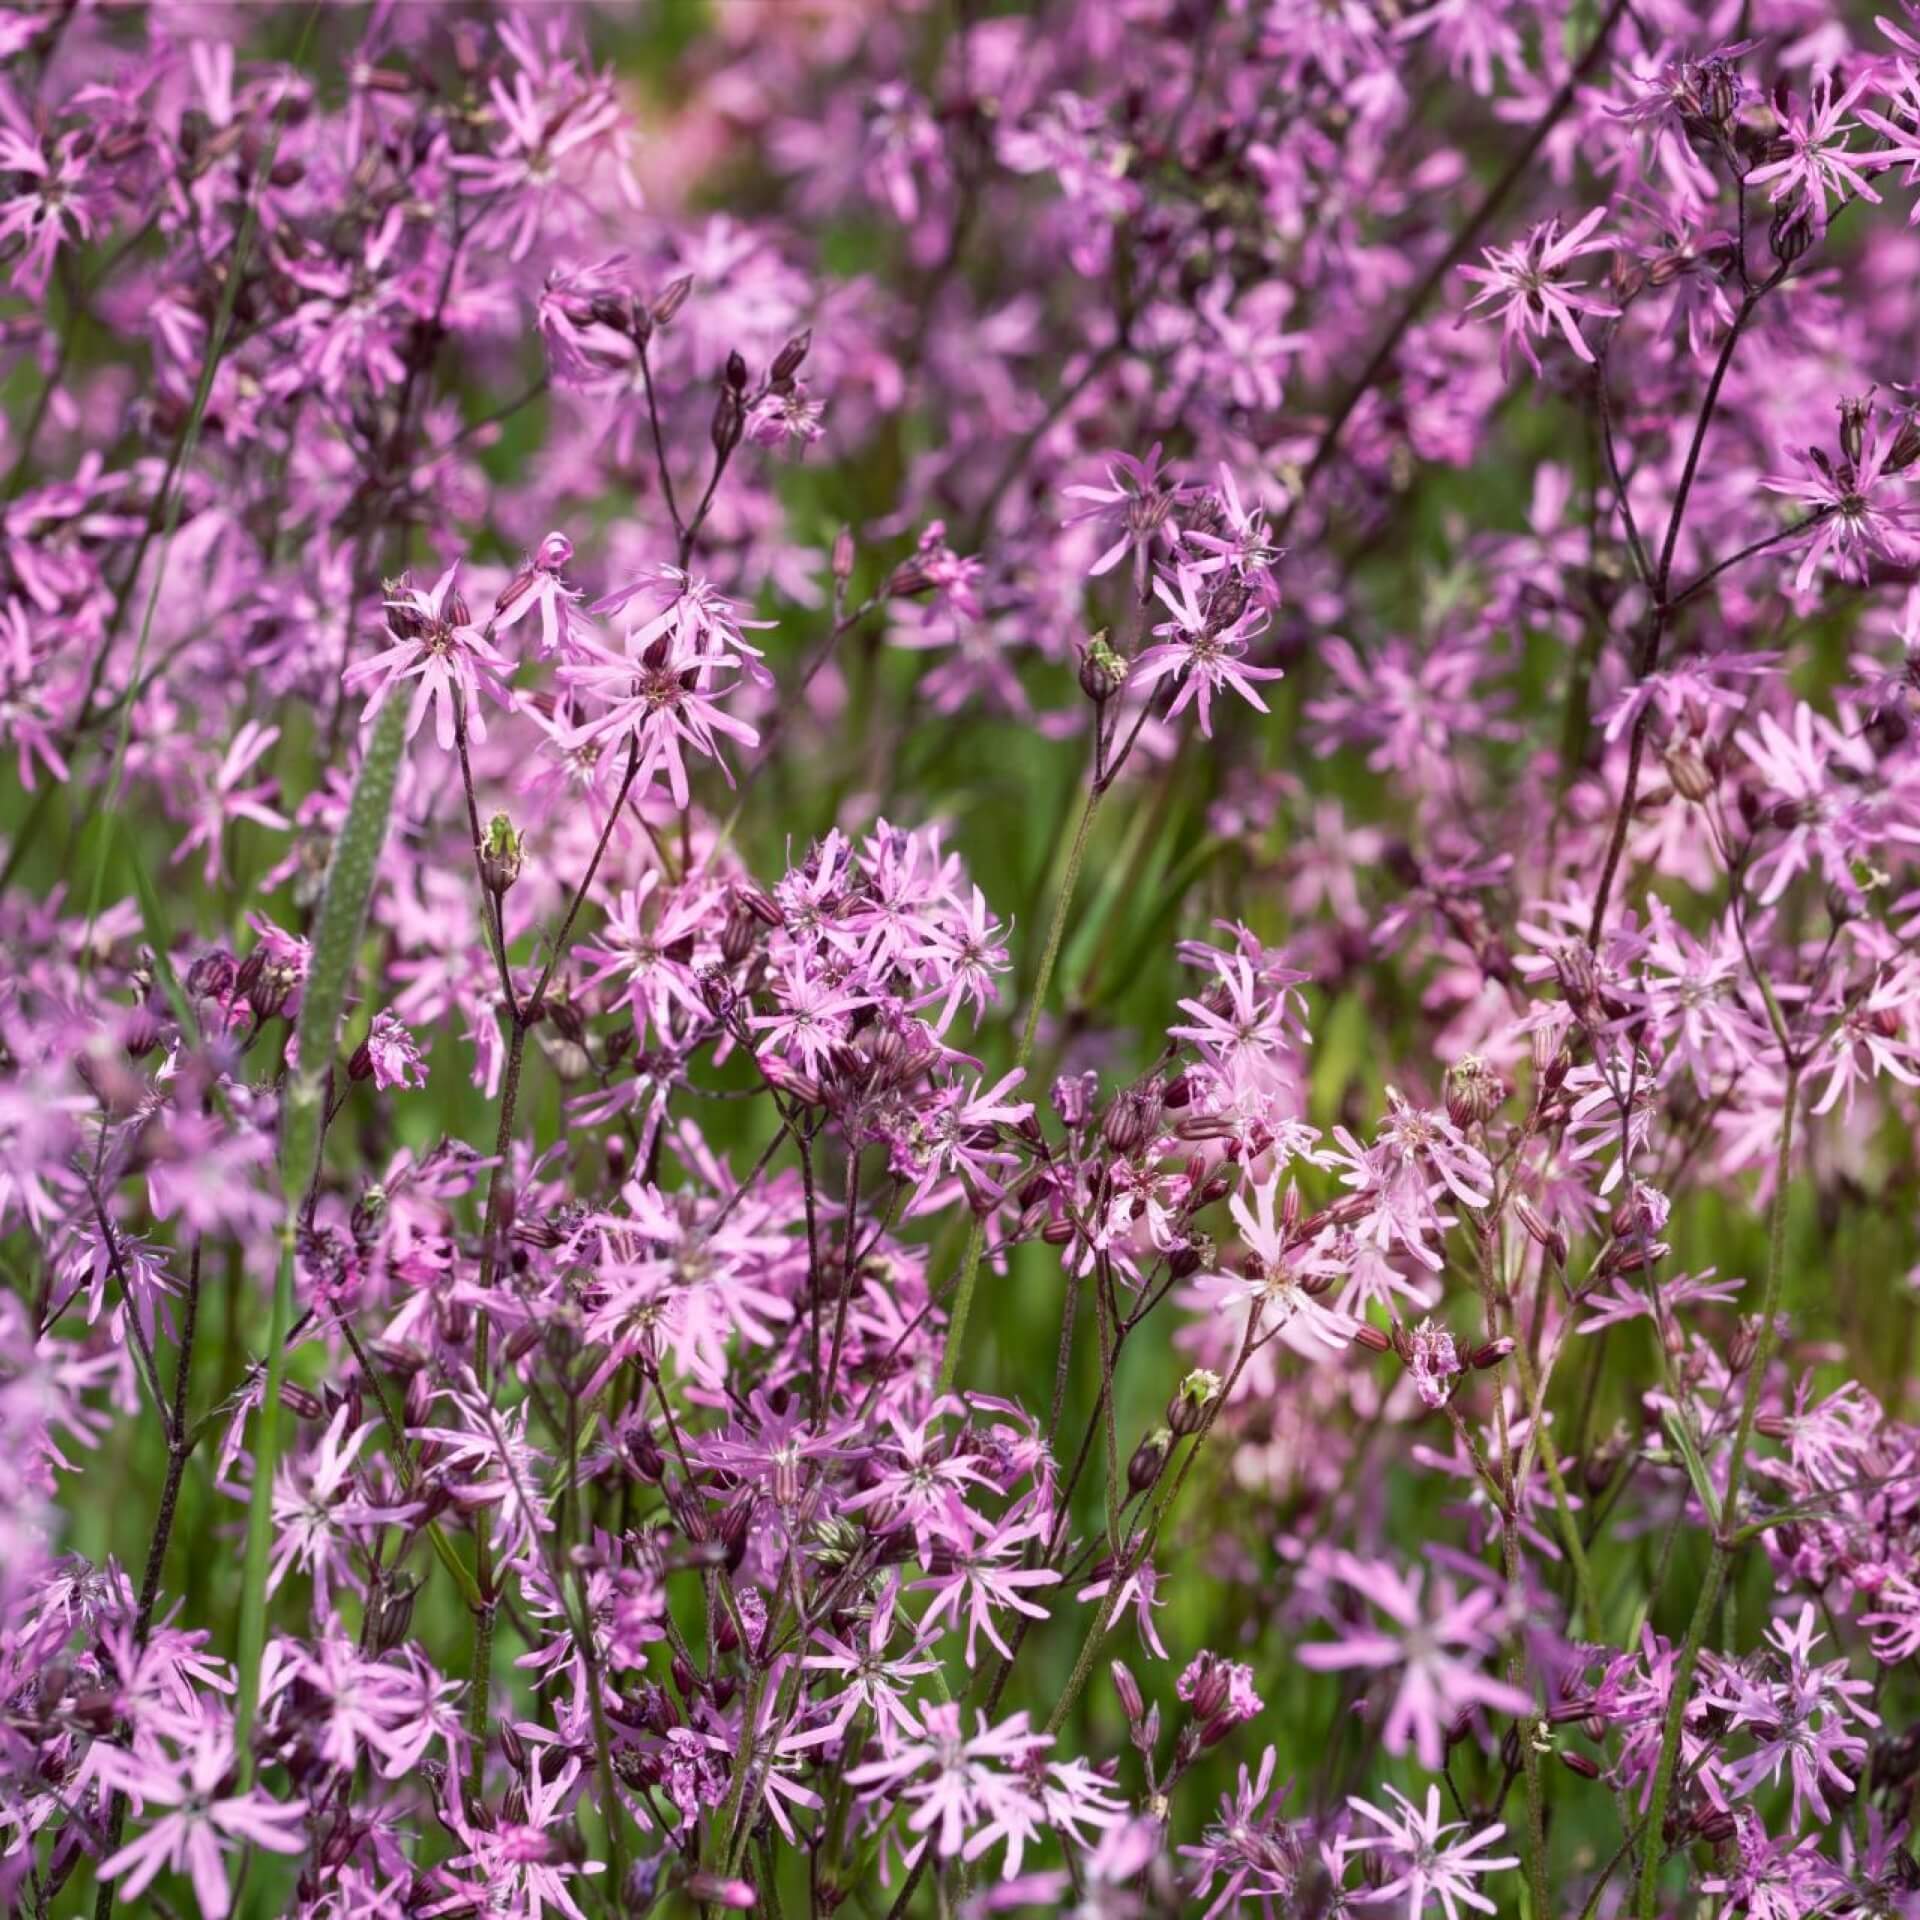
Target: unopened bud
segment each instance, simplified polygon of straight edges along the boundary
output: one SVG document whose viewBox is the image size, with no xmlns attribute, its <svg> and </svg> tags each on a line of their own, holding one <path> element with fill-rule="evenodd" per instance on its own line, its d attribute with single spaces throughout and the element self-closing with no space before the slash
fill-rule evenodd
<svg viewBox="0 0 1920 1920">
<path fill-rule="evenodd" d="M 1165 1466 L 1173 1441 L 1173 1434 L 1164 1426 L 1148 1434 L 1135 1450 L 1128 1464 L 1127 1477 L 1130 1491 L 1136 1495 L 1145 1493 L 1156 1484 Z"/>
<path fill-rule="evenodd" d="M 1167 1426 L 1174 1436 L 1186 1437 L 1198 1431 L 1204 1423 L 1207 1410 L 1220 1396 L 1222 1384 L 1219 1374 L 1207 1369 L 1194 1369 L 1183 1379 L 1168 1403 L 1165 1415 Z"/>
<path fill-rule="evenodd" d="M 1689 739 L 1666 749 L 1663 757 L 1673 789 L 1685 800 L 1693 804 L 1702 804 L 1711 797 L 1718 782 L 1714 772 L 1694 741 Z"/>
<path fill-rule="evenodd" d="M 516 884 L 521 871 L 524 852 L 524 838 L 514 828 L 509 816 L 499 811 L 489 822 L 482 840 L 479 864 L 484 883 L 496 897 L 503 896 Z"/>
<path fill-rule="evenodd" d="M 1811 222 L 1797 202 L 1788 202 L 1774 218 L 1769 229 L 1768 244 L 1774 256 L 1782 265 L 1791 265 L 1803 256 L 1811 245 L 1815 236 Z"/>
<path fill-rule="evenodd" d="M 722 957 L 729 966 L 736 966 L 749 957 L 759 941 L 761 922 L 749 903 L 737 897 L 731 903 L 722 931 L 720 943 Z"/>
<path fill-rule="evenodd" d="M 1116 695 L 1126 683 L 1129 671 L 1127 662 L 1110 646 L 1103 633 L 1094 635 L 1080 651 L 1079 683 L 1084 694 L 1098 705 Z"/>
<path fill-rule="evenodd" d="M 811 342 L 810 328 L 790 338 L 781 349 L 773 362 L 769 372 L 769 381 L 776 387 L 791 381 L 807 357 Z M 742 362 L 740 384 L 744 384 L 745 368 Z"/>
<path fill-rule="evenodd" d="M 685 303 L 691 291 L 693 280 L 692 275 L 682 275 L 672 281 L 651 306 L 650 314 L 653 325 L 663 327 L 669 324 Z"/>
<path fill-rule="evenodd" d="M 724 459 L 738 443 L 744 426 L 744 409 L 739 391 L 729 384 L 721 387 L 717 396 L 710 431 L 711 443 L 717 456 Z"/>
<path fill-rule="evenodd" d="M 756 1905 L 757 1895 L 752 1883 L 742 1880 L 725 1878 L 703 1871 L 692 1874 L 685 1883 L 686 1896 L 696 1905 L 710 1904 L 742 1911 L 750 1910 Z"/>
<path fill-rule="evenodd" d="M 1135 1678 L 1124 1662 L 1117 1659 L 1111 1663 L 1111 1675 L 1116 1692 L 1130 1725 L 1137 1725 L 1145 1715 L 1144 1701 Z"/>
<path fill-rule="evenodd" d="M 627 1436 L 625 1445 L 627 1456 L 635 1472 L 642 1480 L 657 1485 L 664 1476 L 666 1465 L 665 1457 L 654 1436 L 650 1426 L 642 1426 Z"/>
</svg>

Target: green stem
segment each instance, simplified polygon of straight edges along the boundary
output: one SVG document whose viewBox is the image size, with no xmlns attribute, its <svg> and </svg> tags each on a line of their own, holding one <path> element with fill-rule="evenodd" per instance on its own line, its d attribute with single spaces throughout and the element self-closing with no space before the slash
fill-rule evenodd
<svg viewBox="0 0 1920 1920">
<path fill-rule="evenodd" d="M 285 1374 L 287 1328 L 291 1322 L 294 1268 L 295 1221 L 290 1214 L 282 1229 L 267 1347 L 267 1377 L 257 1426 L 245 1550 L 238 1647 L 234 1742 L 237 1762 L 237 1791 L 246 1792 L 255 1771 L 251 1740 L 266 1629 L 268 1565 L 273 1534 L 272 1495 L 279 1454 L 281 1401 Z"/>
<path fill-rule="evenodd" d="M 1022 1072 L 1030 1060 L 1053 975 L 1064 940 L 1073 898 L 1105 787 L 1096 779 L 1091 783 L 1070 848 L 1045 946 L 1031 994 L 1028 1014 L 1014 1064 Z M 957 1372 L 984 1245 L 985 1219 L 976 1216 L 971 1225 L 951 1311 L 937 1388 L 943 1394 L 951 1388 Z"/>
<path fill-rule="evenodd" d="M 1760 1310 L 1760 1330 L 1729 1455 L 1722 1522 L 1675 1671 L 1649 1805 L 1637 1900 L 1639 1920 L 1654 1920 L 1665 1822 L 1681 1740 L 1692 1678 L 1737 1546 L 1733 1539 L 1745 1458 L 1776 1339 L 1776 1322 L 1783 1282 L 1789 1167 L 1800 1074 L 1800 1060 L 1788 1053 L 1784 1103 L 1771 1206 L 1768 1261 Z"/>
</svg>

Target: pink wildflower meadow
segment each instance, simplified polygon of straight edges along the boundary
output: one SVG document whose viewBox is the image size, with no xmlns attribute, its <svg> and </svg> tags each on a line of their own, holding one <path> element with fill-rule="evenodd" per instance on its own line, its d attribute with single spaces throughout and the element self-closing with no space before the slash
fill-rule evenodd
<svg viewBox="0 0 1920 1920">
<path fill-rule="evenodd" d="M 0 27 L 0 1909 L 23 1920 L 780 1917 L 1725 1920 L 1919 1917 L 1920 1330 L 1920 14 L 1912 0 L 1203 0 L 322 6 L 14 0 Z"/>
</svg>

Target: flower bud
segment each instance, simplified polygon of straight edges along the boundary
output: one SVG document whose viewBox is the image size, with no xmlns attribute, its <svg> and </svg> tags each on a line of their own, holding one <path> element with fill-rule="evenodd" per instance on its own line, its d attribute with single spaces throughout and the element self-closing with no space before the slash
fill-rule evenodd
<svg viewBox="0 0 1920 1920">
<path fill-rule="evenodd" d="M 1186 1437 L 1198 1431 L 1204 1423 L 1207 1410 L 1221 1395 L 1222 1381 L 1217 1373 L 1207 1369 L 1195 1369 L 1186 1375 L 1169 1401 L 1165 1414 L 1166 1423 L 1172 1434 L 1179 1437 Z"/>
<path fill-rule="evenodd" d="M 807 329 L 790 338 L 783 346 L 773 362 L 769 372 L 769 382 L 778 388 L 791 381 L 806 358 L 811 345 L 811 330 Z M 744 384 L 745 367 L 742 362 L 740 384 Z"/>
<path fill-rule="evenodd" d="M 691 1875 L 685 1885 L 685 1893 L 694 1905 L 715 1905 L 741 1911 L 751 1910 L 757 1903 L 756 1889 L 749 1881 L 725 1878 L 702 1870 Z"/>
<path fill-rule="evenodd" d="M 854 537 L 850 527 L 842 526 L 834 539 L 831 557 L 832 576 L 843 588 L 850 579 L 854 568 L 856 550 Z"/>
<path fill-rule="evenodd" d="M 1702 804 L 1711 797 L 1717 785 L 1717 777 L 1695 741 L 1689 738 L 1664 750 L 1663 757 L 1672 787 L 1683 799 L 1693 804 Z"/>
<path fill-rule="evenodd" d="M 508 814 L 499 811 L 489 821 L 482 840 L 479 865 L 484 883 L 496 897 L 504 896 L 516 883 L 521 872 L 524 850 L 524 838 L 514 828 Z"/>
<path fill-rule="evenodd" d="M 1096 704 L 1102 704 L 1120 691 L 1126 683 L 1129 671 L 1128 664 L 1108 643 L 1103 631 L 1089 639 L 1080 652 L 1079 683 L 1084 694 Z"/>
<path fill-rule="evenodd" d="M 1812 244 L 1815 237 L 1813 227 L 1804 210 L 1795 202 L 1787 202 L 1776 215 L 1769 228 L 1768 244 L 1776 260 L 1783 265 L 1791 265 L 1803 256 Z"/>
<path fill-rule="evenodd" d="M 639 1478 L 650 1484 L 657 1484 L 663 1479 L 666 1467 L 665 1457 L 656 1440 L 650 1426 L 644 1424 L 626 1437 L 625 1448 L 628 1459 Z"/>
<path fill-rule="evenodd" d="M 1392 1349 L 1393 1343 L 1389 1335 L 1371 1323 L 1362 1322 L 1356 1328 L 1352 1338 L 1352 1344 L 1375 1354 L 1384 1354 Z"/>
<path fill-rule="evenodd" d="M 1134 1676 L 1123 1661 L 1116 1659 L 1111 1664 L 1111 1674 L 1114 1686 L 1130 1726 L 1137 1725 L 1145 1715 L 1144 1701 Z"/>
<path fill-rule="evenodd" d="M 752 953 L 759 939 L 761 923 L 751 904 L 737 896 L 731 901 L 720 939 L 721 954 L 728 966 L 737 966 Z"/>
<path fill-rule="evenodd" d="M 1142 1439 L 1129 1461 L 1127 1473 L 1129 1489 L 1134 1494 L 1144 1494 L 1156 1484 L 1166 1464 L 1174 1440 L 1169 1428 L 1162 1427 L 1154 1430 Z"/>
<path fill-rule="evenodd" d="M 745 414 L 740 394 L 731 384 L 723 384 L 717 396 L 709 435 L 716 455 L 723 460 L 729 455 L 740 440 L 744 425 Z"/>
<path fill-rule="evenodd" d="M 693 278 L 690 274 L 676 277 L 651 305 L 650 317 L 654 327 L 666 327 L 680 310 L 691 292 Z"/>
</svg>

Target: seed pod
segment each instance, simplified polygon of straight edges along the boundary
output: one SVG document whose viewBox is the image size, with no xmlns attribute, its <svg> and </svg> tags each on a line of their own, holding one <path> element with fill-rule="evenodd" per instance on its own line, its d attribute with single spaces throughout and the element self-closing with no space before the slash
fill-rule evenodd
<svg viewBox="0 0 1920 1920">
<path fill-rule="evenodd" d="M 1112 1152 L 1129 1158 L 1143 1150 L 1157 1129 L 1160 1117 L 1160 1103 L 1156 1089 L 1123 1089 L 1110 1104 L 1102 1124 L 1102 1138 Z"/>
<path fill-rule="evenodd" d="M 1791 265 L 1803 256 L 1812 244 L 1815 236 L 1812 225 L 1805 213 L 1796 203 L 1789 202 L 1776 214 L 1769 228 L 1768 244 L 1776 260 L 1783 265 Z"/>
</svg>

